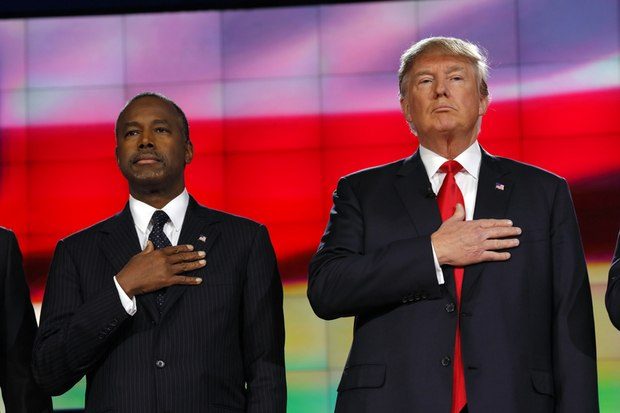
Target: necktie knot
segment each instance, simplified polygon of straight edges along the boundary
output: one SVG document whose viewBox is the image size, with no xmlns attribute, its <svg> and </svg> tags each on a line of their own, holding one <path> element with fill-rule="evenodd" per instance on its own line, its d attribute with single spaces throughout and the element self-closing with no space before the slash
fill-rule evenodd
<svg viewBox="0 0 620 413">
<path fill-rule="evenodd" d="M 463 168 L 462 165 L 457 161 L 453 160 L 449 160 L 442 164 L 440 168 L 439 167 L 440 171 L 445 173 L 454 175 L 464 169 Z"/>
<path fill-rule="evenodd" d="M 152 224 L 153 224 L 153 228 L 163 228 L 164 225 L 170 220 L 168 215 L 163 211 L 162 210 L 158 210 L 153 213 L 151 220 Z"/>
</svg>

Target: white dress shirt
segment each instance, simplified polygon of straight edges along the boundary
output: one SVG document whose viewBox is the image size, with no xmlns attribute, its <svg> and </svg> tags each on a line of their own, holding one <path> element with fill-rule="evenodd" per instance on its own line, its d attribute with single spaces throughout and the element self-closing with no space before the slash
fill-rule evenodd
<svg viewBox="0 0 620 413">
<path fill-rule="evenodd" d="M 477 141 L 476 141 L 454 159 L 460 163 L 463 169 L 455 175 L 455 179 L 456 183 L 463 195 L 466 218 L 466 220 L 473 220 L 479 173 L 481 161 L 481 150 Z M 446 173 L 440 171 L 439 169 L 444 162 L 449 160 L 420 145 L 419 150 L 420 156 L 423 163 L 431 184 L 433 192 L 437 195 L 445 177 Z M 443 273 L 438 261 L 434 247 L 431 243 L 433 253 L 438 283 L 444 284 L 444 280 Z"/>
<path fill-rule="evenodd" d="M 169 239 L 172 245 L 177 245 L 189 202 L 189 195 L 185 188 L 183 192 L 172 200 L 161 209 L 169 216 L 170 220 L 164 225 L 163 232 Z M 139 241 L 142 249 L 146 247 L 150 233 L 153 227 L 151 220 L 153 214 L 157 209 L 147 204 L 136 199 L 130 195 L 129 198 L 129 206 Z M 135 296 L 130 299 L 118 283 L 115 275 L 114 280 L 122 304 L 129 315 L 134 315 L 137 310 L 137 305 Z"/>
</svg>

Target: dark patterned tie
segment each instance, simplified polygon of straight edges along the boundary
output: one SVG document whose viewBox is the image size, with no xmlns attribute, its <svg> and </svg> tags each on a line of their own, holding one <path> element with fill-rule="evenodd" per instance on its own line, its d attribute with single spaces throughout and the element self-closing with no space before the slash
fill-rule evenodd
<svg viewBox="0 0 620 413">
<path fill-rule="evenodd" d="M 157 210 L 152 214 L 151 222 L 153 226 L 148 238 L 153 243 L 155 248 L 158 249 L 172 245 L 170 241 L 163 231 L 164 225 L 170 220 L 167 214 L 161 210 Z M 158 290 L 156 296 L 156 302 L 160 313 L 165 303 L 165 298 L 166 289 L 164 288 Z"/>
</svg>

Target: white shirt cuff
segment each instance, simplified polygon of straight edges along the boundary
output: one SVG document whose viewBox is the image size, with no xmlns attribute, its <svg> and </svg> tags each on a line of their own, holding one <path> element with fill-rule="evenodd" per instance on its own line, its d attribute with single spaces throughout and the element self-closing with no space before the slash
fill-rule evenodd
<svg viewBox="0 0 620 413">
<path fill-rule="evenodd" d="M 438 284 L 441 285 L 445 283 L 443 275 L 443 272 L 439 263 L 438 260 L 434 247 L 431 241 L 431 246 L 432 250 L 434 263 L 435 267 Z"/>
<path fill-rule="evenodd" d="M 114 282 L 120 298 L 122 305 L 127 313 L 132 317 L 137 311 L 137 304 L 135 296 L 131 298 L 127 295 L 118 282 L 115 275 L 114 278 Z"/>
</svg>

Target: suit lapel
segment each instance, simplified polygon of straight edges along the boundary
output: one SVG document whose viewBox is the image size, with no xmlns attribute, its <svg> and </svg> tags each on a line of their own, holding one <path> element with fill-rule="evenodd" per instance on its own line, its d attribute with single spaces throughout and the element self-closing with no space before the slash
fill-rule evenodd
<svg viewBox="0 0 620 413">
<path fill-rule="evenodd" d="M 438 229 L 442 222 L 436 198 L 434 194 L 425 168 L 419 154 L 419 150 L 410 157 L 406 159 L 397 174 L 395 185 L 397 191 L 419 235 L 427 235 L 433 233 Z M 455 298 L 455 288 L 452 269 L 444 268 L 444 280 L 450 294 Z"/>
<path fill-rule="evenodd" d="M 219 230 L 218 226 L 213 224 L 217 223 L 209 209 L 202 207 L 195 200 L 190 196 L 190 200 L 181 231 L 177 246 L 186 244 L 194 246 L 194 251 L 205 251 L 208 266 L 209 257 L 208 252 L 219 236 Z M 166 303 L 163 308 L 161 316 L 165 316 L 175 304 L 189 288 L 205 288 L 201 285 L 197 286 L 173 285 L 167 289 L 166 296 Z M 200 276 L 204 274 L 204 269 L 187 274 L 194 276 Z"/>
<path fill-rule="evenodd" d="M 142 249 L 139 242 L 135 227 L 128 204 L 126 204 L 125 208 L 117 215 L 108 221 L 102 229 L 104 236 L 101 245 L 104 254 L 114 269 L 115 275 L 119 272 L 133 256 L 139 253 Z M 154 320 L 159 318 L 159 313 L 156 307 L 152 294 L 138 295 L 137 300 L 140 306 L 144 307 Z"/>
<path fill-rule="evenodd" d="M 433 193 L 432 188 L 425 169 L 418 152 L 405 160 L 402 165 L 397 174 L 397 178 L 395 182 L 396 189 L 419 235 L 425 235 L 434 232 L 441 224 L 441 219 L 437 203 Z"/>
<path fill-rule="evenodd" d="M 513 182 L 507 175 L 510 173 L 502 167 L 501 160 L 488 154 L 482 149 L 482 157 L 473 219 L 501 219 L 505 218 L 511 193 L 513 188 Z M 473 289 L 478 281 L 482 271 L 485 267 L 487 263 L 483 262 L 465 267 L 462 296 L 465 301 L 472 293 Z"/>
<path fill-rule="evenodd" d="M 102 241 L 102 248 L 107 258 L 113 266 L 115 271 L 118 272 L 122 269 L 132 256 L 140 252 L 141 249 L 129 208 L 128 203 L 121 212 L 106 222 L 101 231 L 106 234 Z"/>
</svg>

